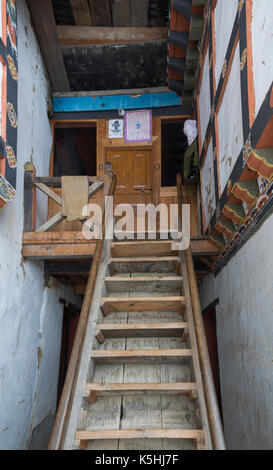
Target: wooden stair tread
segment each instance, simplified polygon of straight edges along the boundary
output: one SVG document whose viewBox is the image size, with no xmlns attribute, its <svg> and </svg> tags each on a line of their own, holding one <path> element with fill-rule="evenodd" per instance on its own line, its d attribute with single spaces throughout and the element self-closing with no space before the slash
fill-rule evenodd
<svg viewBox="0 0 273 470">
<path fill-rule="evenodd" d="M 85 430 L 77 431 L 75 438 L 77 440 L 93 440 L 116 439 L 154 439 L 158 438 L 177 439 L 196 439 L 198 440 L 203 438 L 203 430 L 197 429 L 163 429 L 124 429 L 102 430 Z"/>
<path fill-rule="evenodd" d="M 177 256 L 162 257 L 158 257 L 139 257 L 111 258 L 109 262 L 109 269 L 111 273 L 123 274 L 128 273 L 134 273 L 171 272 L 176 271 L 178 264 L 179 266 L 180 261 Z"/>
<path fill-rule="evenodd" d="M 141 256 L 147 256 L 148 253 L 151 256 L 155 255 L 158 256 L 177 255 L 177 252 L 172 250 L 172 244 L 176 242 L 173 240 L 154 240 L 152 241 L 140 241 L 118 242 L 112 242 L 111 249 L 112 257 L 127 257 L 134 256 L 132 257 Z"/>
<path fill-rule="evenodd" d="M 184 383 L 180 382 L 178 383 L 109 383 L 105 384 L 95 383 L 87 383 L 86 388 L 87 394 L 92 392 L 99 396 L 102 395 L 114 393 L 120 393 L 124 394 L 129 393 L 143 393 L 166 394 L 184 394 L 186 395 L 197 391 L 197 383 L 192 383 L 186 382 Z"/>
<path fill-rule="evenodd" d="M 102 310 L 105 315 L 112 312 L 122 312 L 145 311 L 179 311 L 183 312 L 185 307 L 185 297 L 179 296 L 168 296 L 164 297 L 128 297 L 120 298 L 110 297 L 102 298 L 101 307 Z"/>
<path fill-rule="evenodd" d="M 191 349 L 155 349 L 157 350 L 149 349 L 141 349 L 137 350 L 92 350 L 90 355 L 92 359 L 96 362 L 113 363 L 121 362 L 140 363 L 144 362 L 147 363 L 152 363 L 156 362 L 161 363 L 176 362 L 178 363 L 183 362 L 187 362 L 188 358 L 192 357 L 192 353 Z"/>
<path fill-rule="evenodd" d="M 141 277 L 106 277 L 105 280 L 107 288 L 109 292 L 125 292 L 130 290 L 143 292 L 157 292 L 155 291 L 167 292 L 178 289 L 181 287 L 183 279 L 181 276 L 152 276 L 150 277 L 146 276 Z"/>
<path fill-rule="evenodd" d="M 113 324 L 109 324 L 105 323 L 97 325 L 96 332 L 96 337 L 102 334 L 105 338 L 124 337 L 146 337 L 161 336 L 165 337 L 170 336 L 175 336 L 179 337 L 182 336 L 182 332 L 188 327 L 188 323 L 182 322 L 175 322 L 171 323 L 167 322 L 159 323 L 145 323 Z"/>
</svg>

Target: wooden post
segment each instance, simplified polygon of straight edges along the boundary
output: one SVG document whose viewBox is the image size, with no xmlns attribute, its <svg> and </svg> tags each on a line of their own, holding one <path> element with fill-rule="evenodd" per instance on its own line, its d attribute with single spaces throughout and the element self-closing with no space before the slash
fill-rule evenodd
<svg viewBox="0 0 273 470">
<path fill-rule="evenodd" d="M 34 166 L 31 162 L 27 162 L 24 167 L 25 171 L 24 178 L 24 232 L 30 232 L 35 231 L 36 227 L 36 189 L 33 183 L 33 179 L 36 175 L 36 171 Z"/>
</svg>

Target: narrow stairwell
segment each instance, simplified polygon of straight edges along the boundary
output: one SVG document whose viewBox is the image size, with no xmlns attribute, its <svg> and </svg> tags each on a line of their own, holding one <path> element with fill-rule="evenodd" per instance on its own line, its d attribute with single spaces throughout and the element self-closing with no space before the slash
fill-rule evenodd
<svg viewBox="0 0 273 470">
<path fill-rule="evenodd" d="M 225 448 L 223 432 L 215 393 L 205 337 L 194 269 L 190 248 L 185 252 L 172 251 L 172 240 L 111 242 L 103 238 L 98 243 L 90 273 L 83 308 L 65 384 L 50 443 L 48 449 L 132 450 L 205 450 Z"/>
<path fill-rule="evenodd" d="M 111 258 L 109 262 L 109 270 L 112 275 L 105 278 L 106 294 L 101 303 L 100 323 L 96 327 L 96 339 L 90 358 L 95 362 L 93 381 L 86 386 L 89 404 L 82 409 L 75 444 L 88 449 L 188 449 L 202 448 L 205 443 L 198 399 L 198 390 L 194 370 L 185 302 L 181 289 L 183 279 L 180 275 L 180 262 L 178 257 L 170 256 L 161 261 L 161 257 L 145 258 Z"/>
</svg>

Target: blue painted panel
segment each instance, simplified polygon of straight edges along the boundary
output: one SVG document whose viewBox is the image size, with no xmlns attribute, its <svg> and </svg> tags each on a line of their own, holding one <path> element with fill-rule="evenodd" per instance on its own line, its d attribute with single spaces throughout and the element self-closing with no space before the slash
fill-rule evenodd
<svg viewBox="0 0 273 470">
<path fill-rule="evenodd" d="M 175 92 L 163 92 L 161 93 L 157 93 L 145 94 L 135 97 L 128 95 L 124 95 L 88 97 L 57 97 L 53 99 L 54 112 L 72 112 L 95 111 L 125 109 L 123 110 L 138 109 L 155 108 L 175 106 L 181 105 L 181 97 L 177 96 Z"/>
</svg>

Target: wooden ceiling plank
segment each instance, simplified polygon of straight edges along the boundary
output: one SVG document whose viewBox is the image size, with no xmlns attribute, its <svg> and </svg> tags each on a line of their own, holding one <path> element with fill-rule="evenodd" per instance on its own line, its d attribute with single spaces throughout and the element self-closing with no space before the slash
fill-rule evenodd
<svg viewBox="0 0 273 470">
<path fill-rule="evenodd" d="M 76 25 L 81 26 L 92 26 L 93 24 L 90 8 L 88 0 L 70 0 L 71 5 Z"/>
<path fill-rule="evenodd" d="M 93 21 L 94 26 L 112 26 L 112 18 L 111 11 L 110 0 L 89 0 L 90 9 Z"/>
<path fill-rule="evenodd" d="M 32 17 L 40 47 L 42 52 L 53 90 L 54 91 L 70 91 L 70 85 L 67 76 L 62 53 L 59 44 L 53 9 L 51 0 L 40 0 L 38 3 L 37 0 L 26 0 Z"/>
<path fill-rule="evenodd" d="M 146 27 L 102 27 L 68 26 L 59 25 L 57 28 L 59 40 L 61 46 L 74 46 L 79 45 L 83 46 L 105 44 L 121 44 L 138 43 L 160 41 L 166 41 L 168 32 L 167 27 L 156 27 L 152 28 Z"/>
<path fill-rule="evenodd" d="M 132 26 L 131 17 L 130 1 L 126 0 L 111 0 L 112 16 L 113 26 L 118 27 Z"/>
<path fill-rule="evenodd" d="M 149 0 L 130 0 L 131 10 L 131 20 L 132 26 L 139 27 L 149 26 L 148 25 L 148 18 Z"/>
</svg>

